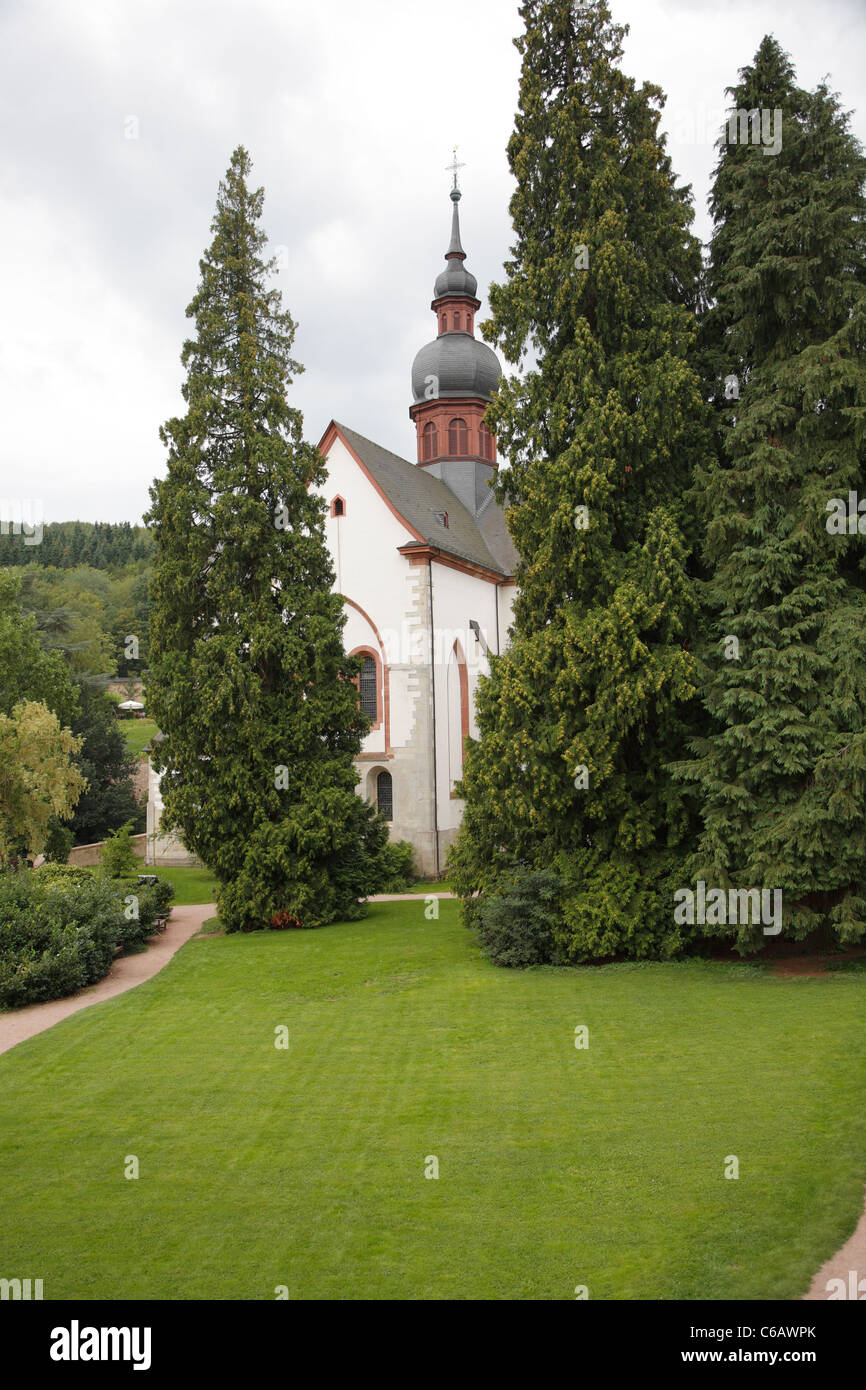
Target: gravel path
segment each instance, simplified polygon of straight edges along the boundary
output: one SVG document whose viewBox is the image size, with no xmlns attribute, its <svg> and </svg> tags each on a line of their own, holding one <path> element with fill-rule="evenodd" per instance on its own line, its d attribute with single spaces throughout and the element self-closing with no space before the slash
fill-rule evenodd
<svg viewBox="0 0 866 1390">
<path fill-rule="evenodd" d="M 420 892 L 416 893 L 399 893 L 370 895 L 366 901 L 373 902 L 404 901 L 417 901 L 422 902 L 428 897 L 434 897 L 440 899 L 454 899 L 458 896 L 451 892 L 435 892 L 427 893 Z"/>
<path fill-rule="evenodd" d="M 853 1297 L 859 1301 L 866 1300 L 866 1207 L 853 1234 L 839 1252 L 824 1264 L 815 1276 L 809 1291 L 804 1297 L 807 1301 L 828 1301 L 833 1293 L 835 1298 L 849 1300 Z M 834 1279 L 843 1280 L 845 1293 L 838 1287 L 827 1289 L 828 1282 Z M 859 1281 L 863 1279 L 863 1288 L 859 1288 Z"/>
<path fill-rule="evenodd" d="M 28 1006 L 0 1014 L 0 1054 L 62 1020 L 83 1009 L 129 990 L 151 978 L 162 969 L 182 945 L 199 930 L 203 922 L 216 913 L 213 903 L 202 905 L 174 907 L 164 932 L 152 938 L 147 951 L 118 958 L 102 980 L 73 996 Z"/>
</svg>

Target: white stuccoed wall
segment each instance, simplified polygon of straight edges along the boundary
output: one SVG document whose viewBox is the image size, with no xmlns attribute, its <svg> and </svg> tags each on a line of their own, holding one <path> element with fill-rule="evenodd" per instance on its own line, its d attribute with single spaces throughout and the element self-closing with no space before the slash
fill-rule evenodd
<svg viewBox="0 0 866 1390">
<path fill-rule="evenodd" d="M 466 659 L 469 701 L 469 732 L 472 737 L 479 737 L 475 712 L 475 695 L 479 677 L 489 671 L 488 659 L 469 626 L 470 619 L 476 620 L 491 652 L 497 653 L 496 603 L 498 591 L 493 583 L 434 561 L 432 581 L 436 663 L 434 670 L 437 720 L 437 792 L 441 863 L 444 870 L 447 845 L 453 838 L 462 818 L 464 802 L 452 795 L 452 767 L 454 738 L 449 739 L 449 713 L 452 719 L 460 714 L 453 707 L 456 690 L 454 675 L 449 678 L 454 639 L 459 640 Z M 504 637 L 500 615 L 500 640 Z"/>
<path fill-rule="evenodd" d="M 394 806 L 391 838 L 408 840 L 415 846 L 417 869 L 427 875 L 435 870 L 435 854 L 432 784 L 432 707 L 429 665 L 418 659 L 430 647 L 425 618 L 427 597 L 423 571 L 398 553 L 398 547 L 417 539 L 396 516 L 337 436 L 327 455 L 328 480 L 321 492 L 328 504 L 337 494 L 344 499 L 345 513 L 341 518 L 326 517 L 325 531 L 335 570 L 337 590 L 347 599 L 344 644 L 349 653 L 361 645 L 374 648 L 388 673 L 390 756 L 385 757 L 385 727 L 371 731 L 362 742 L 362 757 L 355 762 L 361 780 L 357 792 L 375 803 L 377 774 L 384 769 L 392 775 Z"/>
<path fill-rule="evenodd" d="M 186 866 L 199 864 L 197 857 L 188 850 L 175 834 L 160 833 L 160 825 L 163 808 L 160 786 L 161 777 L 155 771 L 149 758 L 148 763 L 148 798 L 146 817 L 145 863 L 152 866 L 167 865 Z"/>
<path fill-rule="evenodd" d="M 337 494 L 344 499 L 345 516 L 326 519 L 326 538 L 333 558 L 337 589 L 349 600 L 344 638 L 347 652 L 364 645 L 378 650 L 388 668 L 390 757 L 385 757 L 385 729 L 373 730 L 365 739 L 356 765 L 361 779 L 358 792 L 375 801 L 377 775 L 384 767 L 392 774 L 394 805 L 392 839 L 408 839 L 415 845 L 417 866 L 424 873 L 444 872 L 447 847 L 462 820 L 463 802 L 452 795 L 456 758 L 455 720 L 459 721 L 459 685 L 452 655 L 455 637 L 461 644 L 467 667 L 471 736 L 479 736 L 473 703 L 480 674 L 488 672 L 488 661 L 468 622 L 475 618 L 492 653 L 505 647 L 514 591 L 509 585 L 498 587 L 484 579 L 432 561 L 432 599 L 430 566 L 412 564 L 397 549 L 416 538 L 388 506 L 338 436 L 327 454 L 328 480 L 321 492 L 328 504 Z M 433 692 L 435 688 L 436 814 L 434 818 L 433 723 Z"/>
</svg>

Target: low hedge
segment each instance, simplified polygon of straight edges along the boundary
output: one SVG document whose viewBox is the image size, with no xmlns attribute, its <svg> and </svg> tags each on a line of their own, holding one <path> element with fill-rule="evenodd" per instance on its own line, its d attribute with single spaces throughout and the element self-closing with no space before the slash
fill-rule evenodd
<svg viewBox="0 0 866 1390">
<path fill-rule="evenodd" d="M 166 914 L 174 889 L 164 881 L 152 886 L 138 885 L 135 880 L 115 880 L 63 865 L 43 865 L 39 870 L 0 874 L 0 1007 L 13 1008 L 72 994 L 104 977 L 118 950 L 140 947 L 155 930 L 157 919 Z"/>
</svg>

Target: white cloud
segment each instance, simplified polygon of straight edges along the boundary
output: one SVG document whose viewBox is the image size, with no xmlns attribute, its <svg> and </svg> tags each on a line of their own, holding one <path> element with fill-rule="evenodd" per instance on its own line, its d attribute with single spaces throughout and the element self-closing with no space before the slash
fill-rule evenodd
<svg viewBox="0 0 866 1390">
<path fill-rule="evenodd" d="M 46 518 L 138 519 L 148 504 L 147 486 L 165 467 L 158 426 L 180 407 L 180 352 L 220 180 L 235 145 L 245 143 L 266 193 L 264 223 L 272 244 L 288 248 L 280 285 L 299 328 L 294 352 L 307 367 L 292 391 L 314 441 L 332 415 L 412 458 L 409 375 L 413 353 L 435 333 L 429 302 L 450 231 L 447 165 L 454 142 L 466 164 L 461 218 L 469 261 L 483 298 L 509 252 L 511 181 L 505 154 L 516 105 L 519 57 L 511 41 L 520 28 L 516 0 L 364 0 L 138 0 L 132 5 L 109 0 L 7 0 L 0 21 L 0 113 L 5 137 L 0 163 L 0 253 L 9 276 L 0 341 L 0 494 L 21 483 L 25 496 L 42 496 Z M 697 234 L 707 237 L 706 198 L 715 157 L 711 116 L 768 31 L 791 53 L 801 83 L 812 87 L 828 71 L 848 107 L 862 106 L 864 17 L 860 3 L 827 0 L 818 17 L 811 0 L 725 0 L 612 0 L 615 19 L 631 24 L 623 64 L 630 75 L 658 83 L 669 95 L 664 122 L 677 175 L 694 186 Z M 138 117 L 138 139 L 124 139 L 124 120 Z"/>
</svg>

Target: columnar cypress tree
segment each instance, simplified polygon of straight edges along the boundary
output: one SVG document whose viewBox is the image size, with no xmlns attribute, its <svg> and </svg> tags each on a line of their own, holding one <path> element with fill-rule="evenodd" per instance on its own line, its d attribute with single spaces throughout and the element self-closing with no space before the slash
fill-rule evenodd
<svg viewBox="0 0 866 1390">
<path fill-rule="evenodd" d="M 451 862 L 461 895 L 495 887 L 505 866 L 558 867 L 571 884 L 563 905 L 562 948 L 575 960 L 625 950 L 638 955 L 677 950 L 682 938 L 673 921 L 673 888 L 683 882 L 682 851 L 689 824 L 688 801 L 665 767 L 682 748 L 685 711 L 695 692 L 688 642 L 694 604 L 687 564 L 690 536 L 682 500 L 695 464 L 709 448 L 708 424 L 693 354 L 701 249 L 690 232 L 689 190 L 677 187 L 657 124 L 664 96 L 654 85 L 637 86 L 619 67 L 624 29 L 612 24 L 607 3 L 525 0 L 519 111 L 507 154 L 518 185 L 511 203 L 515 240 L 506 283 L 490 289 L 493 316 L 484 333 L 519 367 L 529 352 L 535 363 L 502 385 L 488 415 L 511 465 L 500 484 L 500 498 L 509 497 L 508 525 L 520 555 L 512 644 L 482 684 L 478 706 L 481 741 L 468 749 L 463 784 L 467 811 Z"/>
<path fill-rule="evenodd" d="M 156 528 L 148 705 L 167 740 L 159 746 L 158 764 L 164 771 L 165 822 L 216 872 L 221 882 L 219 913 L 230 930 L 267 926 L 272 918 L 312 925 L 361 912 L 356 900 L 375 886 L 375 858 L 386 837 L 385 823 L 356 795 L 353 762 L 366 726 L 351 679 L 358 667 L 343 654 L 342 633 L 345 618 L 324 538 L 324 503 L 314 488 L 326 478 L 322 459 L 302 438 L 302 414 L 288 405 L 285 392 L 300 367 L 289 355 L 296 327 L 267 278 L 274 264 L 263 259 L 262 190 L 248 190 L 249 156 L 239 147 L 219 191 L 211 245 L 200 263 L 201 283 L 187 311 L 197 332 L 184 346 L 186 415 L 169 420 L 160 433 L 169 450 L 167 478 L 152 487 L 149 520 Z"/>
<path fill-rule="evenodd" d="M 866 611 L 863 600 L 866 536 L 828 533 L 828 501 L 862 489 L 866 416 L 866 308 L 864 304 L 864 156 L 835 97 L 823 85 L 811 94 L 797 88 L 789 58 L 767 37 L 730 93 L 734 110 L 764 112 L 763 143 L 744 143 L 738 127 L 723 132 L 711 203 L 715 224 L 708 274 L 709 311 L 702 327 L 721 434 L 718 461 L 698 478 L 708 526 L 705 557 L 709 572 L 704 679 L 712 732 L 694 744 L 695 759 L 680 769 L 700 791 L 704 826 L 693 874 L 715 885 L 782 889 L 785 933 L 797 938 L 822 925 L 851 941 L 866 931 Z M 760 925 L 735 932 L 744 950 L 764 940 Z"/>
</svg>

